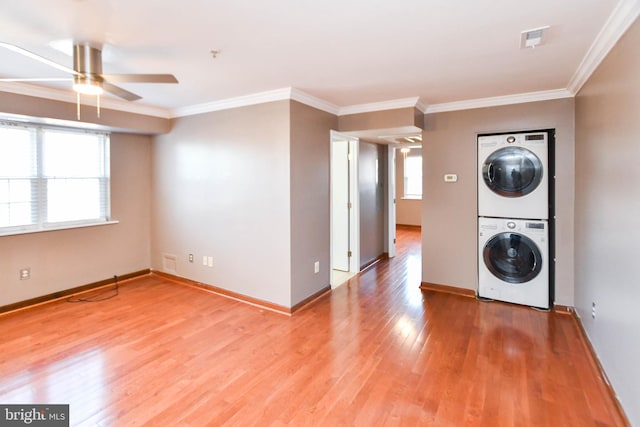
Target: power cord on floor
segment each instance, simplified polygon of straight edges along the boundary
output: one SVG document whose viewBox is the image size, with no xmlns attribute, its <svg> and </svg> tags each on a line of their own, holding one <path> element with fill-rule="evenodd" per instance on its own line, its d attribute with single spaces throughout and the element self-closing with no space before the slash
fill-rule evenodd
<svg viewBox="0 0 640 427">
<path fill-rule="evenodd" d="M 100 292 L 96 292 L 92 297 L 83 298 L 77 297 L 74 298 L 73 296 L 68 298 L 67 302 L 73 303 L 84 302 L 99 302 L 108 300 L 113 298 L 119 295 L 119 286 L 118 279 L 117 275 L 114 275 L 115 288 L 106 290 Z M 111 294 L 103 297 L 103 296 L 109 292 Z"/>
</svg>

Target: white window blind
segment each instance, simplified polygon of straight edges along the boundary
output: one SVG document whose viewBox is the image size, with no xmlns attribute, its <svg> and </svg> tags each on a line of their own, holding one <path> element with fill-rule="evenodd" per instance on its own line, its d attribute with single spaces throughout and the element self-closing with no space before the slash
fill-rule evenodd
<svg viewBox="0 0 640 427">
<path fill-rule="evenodd" d="M 108 221 L 110 216 L 109 173 L 109 135 L 105 133 L 27 125 L 0 121 L 0 234 L 10 234 L 80 226 Z"/>
</svg>

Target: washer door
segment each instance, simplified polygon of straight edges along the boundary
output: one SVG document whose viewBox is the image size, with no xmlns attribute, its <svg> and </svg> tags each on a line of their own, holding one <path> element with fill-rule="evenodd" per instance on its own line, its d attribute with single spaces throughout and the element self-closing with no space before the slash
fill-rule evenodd
<svg viewBox="0 0 640 427">
<path fill-rule="evenodd" d="M 482 167 L 482 173 L 485 184 L 494 192 L 505 197 L 521 197 L 530 193 L 536 189 L 542 180 L 543 172 L 543 166 L 539 158 L 531 151 L 521 147 L 506 147 L 495 151 L 486 159 Z"/>
<path fill-rule="evenodd" d="M 540 250 L 534 242 L 528 237 L 518 233 L 505 232 L 493 236 L 485 245 L 483 251 L 483 257 L 485 265 L 492 274 L 503 281 L 514 284 L 526 283 L 536 277 L 540 272 L 542 268 L 542 258 Z"/>
</svg>

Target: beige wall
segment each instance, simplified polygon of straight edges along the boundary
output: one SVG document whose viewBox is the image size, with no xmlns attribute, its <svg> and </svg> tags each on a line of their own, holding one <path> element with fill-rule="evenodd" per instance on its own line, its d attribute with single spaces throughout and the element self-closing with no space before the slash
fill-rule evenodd
<svg viewBox="0 0 640 427">
<path fill-rule="evenodd" d="M 155 138 L 153 150 L 153 189 L 152 206 L 153 218 L 151 260 L 152 268 L 286 307 L 291 307 L 290 160 L 290 101 L 279 101 L 176 119 L 172 133 Z M 176 271 L 167 270 L 163 260 L 167 256 L 176 256 Z M 213 256 L 213 267 L 202 266 L 202 256 Z M 195 254 L 194 263 L 188 263 L 188 254 Z"/>
<path fill-rule="evenodd" d="M 151 267 L 286 307 L 294 305 L 329 285 L 329 131 L 337 126 L 337 117 L 296 102 L 281 101 L 272 103 L 176 119 L 175 130 L 152 141 L 152 137 L 118 133 L 112 134 L 112 214 L 120 224 L 52 232 L 0 237 L 0 247 L 4 256 L 0 258 L 0 272 L 5 279 L 0 285 L 0 306 Z M 18 107 L 11 110 L 12 114 L 28 114 L 30 105 L 35 116 L 60 117 L 60 102 L 8 94 Z M 135 114 L 127 119 L 109 120 L 108 113 L 105 122 L 135 127 L 139 131 L 148 129 Z M 18 281 L 18 270 L 25 267 L 31 267 L 32 277 L 29 281 Z M 202 266 L 202 256 L 213 257 L 213 268 Z M 175 258 L 175 268 L 164 262 L 168 256 Z M 320 261 L 320 273 L 313 273 L 314 261 Z M 188 262 L 188 254 L 194 254 L 194 263 Z M 0 100 L 6 102 L 10 99 L 3 95 Z M 166 130 L 173 124 L 166 120 Z"/>
<path fill-rule="evenodd" d="M 556 304 L 573 306 L 574 298 L 573 234 L 574 148 L 574 99 L 569 99 L 556 100 L 450 112 L 426 115 L 423 149 L 422 264 L 422 280 L 425 282 L 477 290 L 477 134 L 551 128 L 556 128 L 556 240 Z M 448 173 L 458 173 L 458 183 L 445 183 L 442 176 Z"/>
<path fill-rule="evenodd" d="M 297 102 L 291 101 L 291 250 L 292 285 L 291 296 L 292 306 L 330 285 L 330 173 L 330 131 L 337 128 L 337 117 Z M 318 260 L 320 267 L 319 273 L 314 273 L 314 264 Z"/>
<path fill-rule="evenodd" d="M 640 168 L 638 164 L 640 157 L 640 22 L 636 22 L 610 53 L 578 94 L 576 101 L 576 217 L 575 224 L 576 308 L 582 322 L 632 425 L 640 425 L 640 371 L 637 364 L 640 359 L 640 287 L 638 279 L 638 242 L 640 238 Z M 592 302 L 596 303 L 596 319 L 591 319 Z"/>
<path fill-rule="evenodd" d="M 422 208 L 422 200 L 408 199 L 403 199 L 404 189 L 404 158 L 402 153 L 398 150 L 396 150 L 395 162 L 396 168 L 396 224 L 420 226 L 421 224 Z"/>
<path fill-rule="evenodd" d="M 0 237 L 0 306 L 41 296 L 125 274 L 149 268 L 149 225 L 150 164 L 151 138 L 146 136 L 126 134 L 111 134 L 111 210 L 113 219 L 120 222 L 116 224 Z M 31 267 L 31 280 L 19 280 L 19 268 Z"/>
</svg>

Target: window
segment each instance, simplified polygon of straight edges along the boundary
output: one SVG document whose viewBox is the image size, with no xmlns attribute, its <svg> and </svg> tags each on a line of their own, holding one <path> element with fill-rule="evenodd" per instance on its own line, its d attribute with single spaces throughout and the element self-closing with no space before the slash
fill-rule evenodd
<svg viewBox="0 0 640 427">
<path fill-rule="evenodd" d="M 403 152 L 404 162 L 404 192 L 403 197 L 407 199 L 418 199 L 422 198 L 422 155 L 421 148 L 410 148 L 409 152 Z"/>
<path fill-rule="evenodd" d="M 109 194 L 109 134 L 31 125 L 0 121 L 0 234 L 15 234 L 109 222 L 110 211 Z"/>
</svg>

